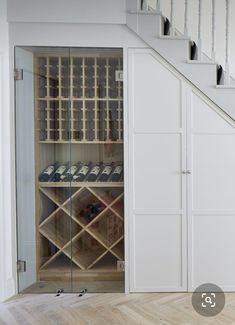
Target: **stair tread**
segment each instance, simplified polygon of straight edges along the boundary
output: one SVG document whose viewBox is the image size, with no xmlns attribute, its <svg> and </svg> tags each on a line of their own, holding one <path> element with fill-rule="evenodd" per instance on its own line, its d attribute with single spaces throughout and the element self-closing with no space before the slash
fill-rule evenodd
<svg viewBox="0 0 235 325">
<path fill-rule="evenodd" d="M 169 40 L 192 40 L 187 36 L 179 36 L 175 35 L 177 36 L 165 35 L 160 35 L 159 37 L 160 39 Z"/>
<path fill-rule="evenodd" d="M 186 60 L 187 63 L 192 64 L 203 64 L 207 65 L 205 64 L 214 65 L 218 65 L 218 63 L 216 62 L 210 61 L 212 62 L 208 61 L 194 60 Z"/>
<path fill-rule="evenodd" d="M 219 89 L 235 89 L 235 85 L 216 85 L 215 87 Z"/>
<path fill-rule="evenodd" d="M 128 13 L 131 14 L 135 14 L 150 15 L 161 15 L 162 17 L 162 12 L 160 11 L 154 10 L 154 11 L 138 10 L 137 11 L 133 10 L 128 10 Z"/>
</svg>

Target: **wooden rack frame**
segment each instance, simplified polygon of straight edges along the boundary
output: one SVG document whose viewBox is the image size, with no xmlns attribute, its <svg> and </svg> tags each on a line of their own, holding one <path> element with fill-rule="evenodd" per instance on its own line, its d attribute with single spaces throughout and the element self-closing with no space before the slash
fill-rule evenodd
<svg viewBox="0 0 235 325">
<path fill-rule="evenodd" d="M 73 158 L 93 160 L 95 155 L 106 152 L 110 153 L 110 160 L 115 155 L 121 158 L 123 139 L 123 82 L 116 79 L 116 72 L 123 69 L 122 56 L 120 52 L 114 50 L 87 53 L 83 51 L 68 55 L 51 50 L 52 52 L 39 52 L 35 54 L 35 104 L 36 178 L 53 159 L 53 153 L 65 154 L 69 152 L 67 144 L 82 144 L 71 149 L 76 152 Z M 37 236 L 38 245 L 37 250 L 37 260 L 38 280 L 61 278 L 60 273 L 70 278 L 69 265 L 71 265 L 78 278 L 95 274 L 96 279 L 103 278 L 110 280 L 123 280 L 123 274 L 117 266 L 118 261 L 124 261 L 124 182 L 37 182 L 36 186 Z M 86 220 L 81 212 L 89 203 L 97 202 L 103 209 L 91 220 Z M 88 147 L 82 145 L 91 145 L 90 154 Z"/>
<path fill-rule="evenodd" d="M 70 197 L 69 190 L 66 196 L 66 187 L 57 187 L 56 190 L 52 187 L 40 187 L 40 192 L 55 204 L 54 210 L 39 223 L 39 232 L 53 244 L 56 248 L 56 252 L 39 266 L 41 270 L 47 266 L 62 253 L 70 258 L 76 264 L 79 269 L 83 270 L 95 268 L 96 263 L 104 257 L 109 252 L 114 256 L 116 260 L 123 260 L 124 256 L 123 247 L 123 240 L 124 236 L 123 227 L 123 223 L 124 219 L 123 214 L 123 186 L 113 187 L 90 187 L 86 186 L 77 188 Z M 81 214 L 81 210 L 85 207 L 86 203 L 97 201 L 102 205 L 103 209 L 95 218 L 90 221 L 86 220 Z M 113 265 L 113 270 L 117 269 L 117 265 Z M 115 227 L 115 233 L 112 232 Z"/>
<path fill-rule="evenodd" d="M 36 100 L 38 115 L 38 129 L 40 142 L 62 142 L 66 141 L 79 142 L 97 142 L 101 141 L 110 142 L 123 142 L 123 86 L 121 81 L 115 81 L 115 73 L 122 70 L 122 59 L 119 57 L 102 56 L 98 55 L 77 57 L 73 56 L 69 57 L 61 55 L 40 55 L 35 57 L 35 64 L 37 68 L 37 80 L 38 90 Z"/>
</svg>

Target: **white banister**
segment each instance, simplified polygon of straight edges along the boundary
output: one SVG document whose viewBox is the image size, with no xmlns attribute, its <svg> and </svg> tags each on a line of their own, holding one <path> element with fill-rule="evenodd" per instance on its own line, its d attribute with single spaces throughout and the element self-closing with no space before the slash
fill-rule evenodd
<svg viewBox="0 0 235 325">
<path fill-rule="evenodd" d="M 147 11 L 148 9 L 148 1 L 146 0 L 142 0 L 142 10 Z"/>
<path fill-rule="evenodd" d="M 198 49 L 197 50 L 197 58 L 200 62 L 202 59 L 202 42 L 201 35 L 202 19 L 202 1 L 200 0 L 198 0 L 198 41 L 197 45 Z"/>
<path fill-rule="evenodd" d="M 215 60 L 215 0 L 212 0 L 212 42 L 211 57 L 214 62 Z"/>
<path fill-rule="evenodd" d="M 188 0 L 185 0 L 185 6 L 184 21 L 184 35 L 187 36 L 188 36 Z"/>
<path fill-rule="evenodd" d="M 175 4 L 175 0 L 171 0 L 171 6 L 170 17 L 170 21 L 171 25 L 170 32 L 171 36 L 174 36 L 174 22 L 175 8 L 174 9 Z"/>
<path fill-rule="evenodd" d="M 230 4 L 230 0 L 226 0 L 226 41 L 225 58 L 225 84 L 228 85 L 229 85 L 230 81 L 230 76 L 229 55 L 229 20 Z"/>
<path fill-rule="evenodd" d="M 157 11 L 160 12 L 161 12 L 161 0 L 157 0 Z"/>
</svg>

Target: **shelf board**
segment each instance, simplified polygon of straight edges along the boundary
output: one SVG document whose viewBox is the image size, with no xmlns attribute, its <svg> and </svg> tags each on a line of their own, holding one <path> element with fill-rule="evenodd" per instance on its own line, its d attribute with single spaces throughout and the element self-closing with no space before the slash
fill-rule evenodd
<svg viewBox="0 0 235 325">
<path fill-rule="evenodd" d="M 95 187 L 105 187 L 103 188 L 110 187 L 124 187 L 124 182 L 39 182 L 39 187 L 43 187 L 41 188 L 48 187 L 82 187 L 86 188 Z"/>
<path fill-rule="evenodd" d="M 46 97 L 37 97 L 36 100 L 43 101 L 48 101 L 46 100 L 53 101 L 59 101 L 61 100 L 70 102 L 71 100 L 76 101 L 112 101 L 123 101 L 123 97 L 113 97 L 115 98 L 109 97 L 79 97 L 81 98 L 75 97 L 65 97 L 61 96 L 56 97 L 48 96 L 50 97 L 44 96 Z"/>
<path fill-rule="evenodd" d="M 114 141 L 90 141 L 68 140 L 69 141 L 61 140 L 47 140 L 43 141 L 40 141 L 37 143 L 42 144 L 123 144 L 123 142 L 122 140 Z"/>
</svg>

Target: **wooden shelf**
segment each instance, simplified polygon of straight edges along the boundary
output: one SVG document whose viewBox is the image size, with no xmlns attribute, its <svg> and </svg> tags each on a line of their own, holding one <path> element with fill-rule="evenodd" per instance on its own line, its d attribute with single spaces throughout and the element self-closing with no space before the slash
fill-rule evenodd
<svg viewBox="0 0 235 325">
<path fill-rule="evenodd" d="M 122 182 L 39 182 L 39 187 L 45 188 L 47 187 L 51 188 L 58 187 L 66 188 L 64 187 L 76 187 L 81 188 L 79 187 L 90 188 L 96 187 L 99 188 L 110 188 L 121 187 L 121 189 L 124 185 L 124 183 Z"/>
<path fill-rule="evenodd" d="M 103 144 L 107 145 L 112 144 L 123 144 L 123 141 L 86 141 L 72 140 L 64 141 L 50 140 L 46 140 L 44 141 L 39 141 L 39 144 L 84 144 L 82 145 L 87 144 Z"/>
</svg>

